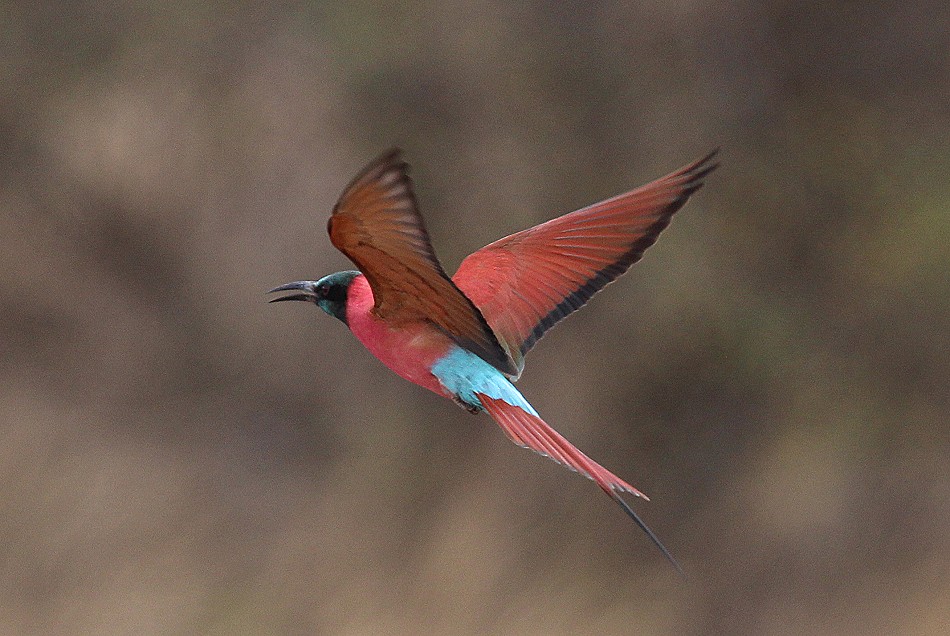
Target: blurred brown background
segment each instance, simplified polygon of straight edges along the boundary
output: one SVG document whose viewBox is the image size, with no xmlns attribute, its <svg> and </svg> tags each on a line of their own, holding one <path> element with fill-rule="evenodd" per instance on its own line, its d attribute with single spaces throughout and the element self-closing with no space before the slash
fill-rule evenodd
<svg viewBox="0 0 950 636">
<path fill-rule="evenodd" d="M 0 472 L 0 633 L 417 634 L 950 634 L 950 16 L 945 2 L 831 2 L 473 3 L 430 1 L 407 3 L 112 3 L 6 2 L 0 13 Z M 495 426 L 393 376 L 335 322 L 310 306 L 268 306 L 263 292 L 276 284 L 350 268 L 325 235 L 326 218 L 343 185 L 364 163 L 394 143 L 406 149 L 435 246 L 450 272 L 471 251 L 503 235 L 644 183 L 723 145 L 722 165 L 635 270 L 542 340 L 519 387 L 550 423 L 594 457 L 653 497 L 634 504 L 690 572 L 685 585 L 633 524 L 590 483 L 509 443 Z"/>
</svg>

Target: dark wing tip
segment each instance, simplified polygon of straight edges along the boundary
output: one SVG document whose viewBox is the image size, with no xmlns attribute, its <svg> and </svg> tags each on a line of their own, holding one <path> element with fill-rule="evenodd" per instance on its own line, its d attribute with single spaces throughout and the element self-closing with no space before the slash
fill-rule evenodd
<svg viewBox="0 0 950 636">
<path fill-rule="evenodd" d="M 705 156 L 670 176 L 675 179 L 683 179 L 680 194 L 666 211 L 671 215 L 677 211 L 696 191 L 703 187 L 705 178 L 711 173 L 718 168 L 720 163 L 711 161 L 720 153 L 720 148 L 716 147 Z"/>
<path fill-rule="evenodd" d="M 343 193 L 334 207 L 334 213 L 339 208 L 346 195 L 351 192 L 367 179 L 374 179 L 389 170 L 397 170 L 400 174 L 400 180 L 408 180 L 408 174 L 409 164 L 402 157 L 403 152 L 399 147 L 393 146 L 365 165 L 350 181 L 344 189 Z"/>
<path fill-rule="evenodd" d="M 393 146 L 388 149 L 379 155 L 364 168 L 354 181 L 358 181 L 359 178 L 371 172 L 376 169 L 386 166 L 386 167 L 407 166 L 406 162 L 402 158 L 403 151 L 397 146 Z"/>
<path fill-rule="evenodd" d="M 719 163 L 710 163 L 719 153 L 721 148 L 717 147 L 700 159 L 646 186 L 654 185 L 665 182 L 678 188 L 676 196 L 658 213 L 655 221 L 641 237 L 630 245 L 629 249 L 609 266 L 597 272 L 543 317 L 520 345 L 521 354 L 525 355 L 544 334 L 550 328 L 568 315 L 588 302 L 591 297 L 625 272 L 640 259 L 645 250 L 655 243 L 659 235 L 669 224 L 674 214 L 683 207 L 692 195 L 704 185 L 703 179 L 718 167 Z"/>
<path fill-rule="evenodd" d="M 680 175 L 688 178 L 687 183 L 689 184 L 687 188 L 694 191 L 703 185 L 703 179 L 720 166 L 718 162 L 712 162 L 713 159 L 717 157 L 720 151 L 719 146 L 700 159 L 681 170 Z"/>
<path fill-rule="evenodd" d="M 399 175 L 399 180 L 405 182 L 411 182 L 408 175 L 409 171 L 409 165 L 403 158 L 403 153 L 400 148 L 393 146 L 368 165 L 365 174 L 377 172 L 381 175 L 391 170 L 396 171 Z"/>
<path fill-rule="evenodd" d="M 409 164 L 402 159 L 402 150 L 398 147 L 394 146 L 378 156 L 363 167 L 347 185 L 332 209 L 330 218 L 327 223 L 327 230 L 335 246 L 345 252 L 337 242 L 333 240 L 335 219 L 351 200 L 353 196 L 367 186 L 382 179 L 390 171 L 395 172 L 396 178 L 385 187 L 391 188 L 398 184 L 399 195 L 406 198 L 409 204 L 414 210 L 418 209 L 411 178 L 409 174 Z M 419 221 L 421 233 L 427 241 L 428 235 L 420 216 Z"/>
<path fill-rule="evenodd" d="M 688 166 L 684 170 L 684 172 L 692 172 L 703 166 L 707 166 L 711 160 L 717 157 L 721 150 L 721 147 L 716 147 L 704 156 Z M 711 169 L 719 165 L 717 164 L 713 164 Z"/>
<path fill-rule="evenodd" d="M 705 156 L 696 162 L 697 165 L 705 164 L 717 156 L 720 152 L 722 147 L 720 146 L 716 146 Z"/>
</svg>

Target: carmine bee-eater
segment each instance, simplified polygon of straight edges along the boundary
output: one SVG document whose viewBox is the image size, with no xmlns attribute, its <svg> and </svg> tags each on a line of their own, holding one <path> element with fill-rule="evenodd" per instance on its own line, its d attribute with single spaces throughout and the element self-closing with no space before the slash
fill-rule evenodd
<svg viewBox="0 0 950 636">
<path fill-rule="evenodd" d="M 368 165 L 346 188 L 333 210 L 327 226 L 332 244 L 356 264 L 360 271 L 341 271 L 315 281 L 297 281 L 277 287 L 269 292 L 295 292 L 270 301 L 310 301 L 348 326 L 365 347 L 395 373 L 454 402 L 471 413 L 487 412 L 515 444 L 531 449 L 591 479 L 631 517 L 678 570 L 683 571 L 657 537 L 621 496 L 622 492 L 646 499 L 644 494 L 588 457 L 543 421 L 514 385 L 524 368 L 524 356 L 547 330 L 578 308 L 637 261 L 713 169 L 715 152 L 647 185 L 498 240 L 466 257 L 453 278 L 446 274 L 435 255 L 417 206 L 405 161 L 395 148 Z"/>
</svg>

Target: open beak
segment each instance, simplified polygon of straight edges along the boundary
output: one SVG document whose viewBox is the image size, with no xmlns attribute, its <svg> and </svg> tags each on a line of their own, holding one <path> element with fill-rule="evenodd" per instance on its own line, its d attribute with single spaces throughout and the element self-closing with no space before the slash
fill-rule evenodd
<svg viewBox="0 0 950 636">
<path fill-rule="evenodd" d="M 312 281 L 294 281 L 271 289 L 267 293 L 283 292 L 290 291 L 301 291 L 306 292 L 301 294 L 293 294 L 272 299 L 268 302 L 294 301 L 315 301 L 316 297 L 313 291 L 313 285 Z"/>
</svg>

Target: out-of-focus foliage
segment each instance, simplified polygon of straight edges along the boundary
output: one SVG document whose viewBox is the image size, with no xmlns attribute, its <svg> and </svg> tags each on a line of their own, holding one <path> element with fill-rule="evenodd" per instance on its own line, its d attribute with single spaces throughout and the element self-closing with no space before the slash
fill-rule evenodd
<svg viewBox="0 0 950 636">
<path fill-rule="evenodd" d="M 950 616 L 950 22 L 945 2 L 788 2 L 707 2 L 119 3 L 7 2 L 0 12 L 0 472 L 0 633 L 325 633 L 329 634 L 948 633 Z M 435 247 L 450 270 L 469 252 L 493 239 L 651 180 L 722 144 L 722 165 L 632 272 L 548 336 L 531 354 L 521 388 L 550 423 L 597 459 L 654 497 L 634 503 L 689 571 L 686 585 L 630 522 L 588 482 L 511 445 L 486 417 L 475 418 L 390 374 L 335 322 L 308 306 L 267 306 L 262 291 L 278 284 L 350 267 L 325 237 L 325 220 L 340 189 L 361 165 L 393 143 L 406 148 Z"/>
</svg>

